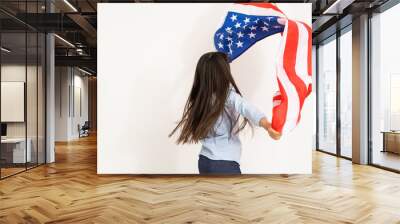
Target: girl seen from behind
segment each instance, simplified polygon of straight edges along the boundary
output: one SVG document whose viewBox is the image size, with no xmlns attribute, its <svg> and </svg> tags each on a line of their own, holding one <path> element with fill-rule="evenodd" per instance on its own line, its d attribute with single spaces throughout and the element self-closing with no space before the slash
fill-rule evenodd
<svg viewBox="0 0 400 224">
<path fill-rule="evenodd" d="M 198 161 L 199 174 L 241 174 L 240 166 L 241 148 L 241 143 L 238 134 L 246 125 L 262 127 L 267 131 L 270 137 L 276 140 L 282 135 L 274 130 L 264 114 L 243 98 L 232 76 L 227 56 L 223 53 L 219 52 L 210 52 L 201 56 L 197 64 L 193 85 L 185 106 L 182 118 L 170 135 L 171 136 L 179 130 L 180 132 L 177 141 L 178 144 L 194 143 L 201 142 L 202 145 Z"/>
</svg>

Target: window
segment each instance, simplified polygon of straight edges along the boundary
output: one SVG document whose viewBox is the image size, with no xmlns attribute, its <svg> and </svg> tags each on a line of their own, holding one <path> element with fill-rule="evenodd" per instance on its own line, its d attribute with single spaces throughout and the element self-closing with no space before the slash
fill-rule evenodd
<svg viewBox="0 0 400 224">
<path fill-rule="evenodd" d="M 371 61 L 371 80 L 370 86 L 371 90 L 370 105 L 370 119 L 371 123 L 370 128 L 370 135 L 372 143 L 370 154 L 370 160 L 372 164 L 396 170 L 400 170 L 400 105 L 399 101 L 400 91 L 400 64 L 398 58 L 398 52 L 400 52 L 400 45 L 398 44 L 399 34 L 397 29 L 393 29 L 400 20 L 400 5 L 397 5 L 379 14 L 375 14 L 371 19 Z"/>
<path fill-rule="evenodd" d="M 318 116 L 318 149 L 324 151 L 331 153 L 336 153 L 336 90 L 336 79 L 337 75 L 336 68 L 336 36 L 333 36 L 324 43 L 320 44 L 318 48 L 318 93 L 318 106 L 317 110 Z"/>
<path fill-rule="evenodd" d="M 342 31 L 340 38 L 340 94 L 340 155 L 345 157 L 352 158 L 352 33 L 351 26 Z"/>
</svg>

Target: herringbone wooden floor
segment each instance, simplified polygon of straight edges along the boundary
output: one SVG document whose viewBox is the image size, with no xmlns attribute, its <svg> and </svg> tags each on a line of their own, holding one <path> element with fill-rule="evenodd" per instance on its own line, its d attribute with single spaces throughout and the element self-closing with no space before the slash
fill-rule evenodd
<svg viewBox="0 0 400 224">
<path fill-rule="evenodd" d="M 314 152 L 313 175 L 298 175 L 282 176 L 278 175 L 225 177 L 173 176 L 96 176 L 96 141 L 95 136 L 78 141 L 57 145 L 57 163 L 40 167 L 7 179 L 0 181 L 0 223 L 374 223 L 400 223 L 400 175 L 368 166 L 351 165 L 351 162 L 318 152 Z"/>
</svg>

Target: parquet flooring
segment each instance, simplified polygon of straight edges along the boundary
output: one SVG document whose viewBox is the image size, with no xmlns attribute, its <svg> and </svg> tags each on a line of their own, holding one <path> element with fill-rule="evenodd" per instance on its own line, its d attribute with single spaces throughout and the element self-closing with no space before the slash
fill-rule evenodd
<svg viewBox="0 0 400 224">
<path fill-rule="evenodd" d="M 65 144 L 56 144 L 56 163 L 39 167 L 21 174 L 0 181 L 0 223 L 374 223 L 400 223 L 400 175 L 369 166 L 354 165 L 349 161 L 318 152 L 313 153 L 313 175 L 281 175 L 217 177 L 183 176 L 132 176 L 126 175 L 100 176 L 96 174 L 96 137 L 91 137 Z"/>
</svg>

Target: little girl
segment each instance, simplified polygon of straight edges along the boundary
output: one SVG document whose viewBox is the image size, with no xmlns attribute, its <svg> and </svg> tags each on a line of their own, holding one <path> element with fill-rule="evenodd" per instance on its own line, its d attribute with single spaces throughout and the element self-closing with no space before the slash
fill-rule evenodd
<svg viewBox="0 0 400 224">
<path fill-rule="evenodd" d="M 270 137 L 276 140 L 280 138 L 281 134 L 273 130 L 265 115 L 243 98 L 232 76 L 227 56 L 223 53 L 217 52 L 210 52 L 201 56 L 197 64 L 193 85 L 189 96 L 185 106 L 182 118 L 170 135 L 171 137 L 179 128 L 181 131 L 177 141 L 178 144 L 193 143 L 201 142 L 202 146 L 199 157 L 198 166 L 200 174 L 241 174 L 239 162 L 241 155 L 241 144 L 238 134 L 247 124 L 259 126 L 263 127 L 268 133 Z M 238 125 L 240 114 L 244 120 Z"/>
</svg>

